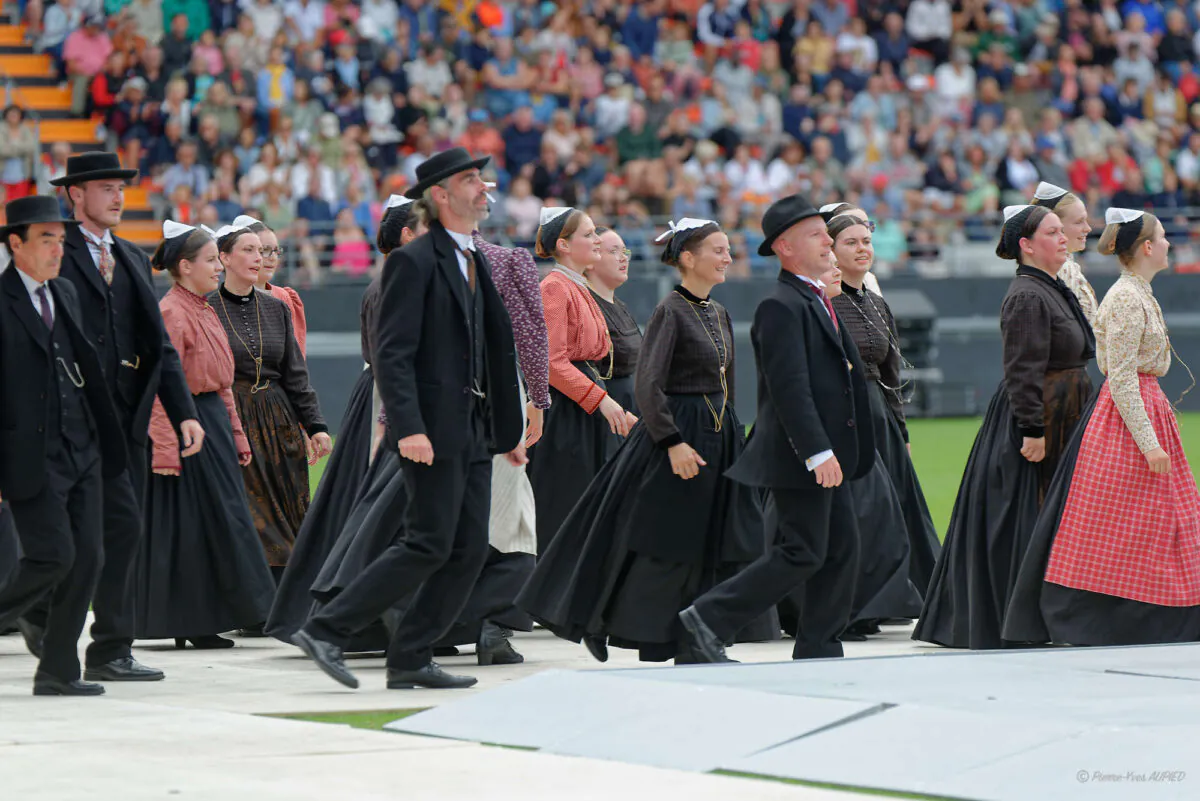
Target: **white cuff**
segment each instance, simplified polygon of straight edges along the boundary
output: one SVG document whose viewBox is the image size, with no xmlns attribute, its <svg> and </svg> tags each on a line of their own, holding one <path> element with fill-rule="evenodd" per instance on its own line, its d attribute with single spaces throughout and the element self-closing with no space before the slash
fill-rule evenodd
<svg viewBox="0 0 1200 801">
<path fill-rule="evenodd" d="M 809 458 L 805 461 L 805 465 L 810 472 L 815 470 L 819 466 L 835 455 L 832 450 L 825 450 Z"/>
</svg>

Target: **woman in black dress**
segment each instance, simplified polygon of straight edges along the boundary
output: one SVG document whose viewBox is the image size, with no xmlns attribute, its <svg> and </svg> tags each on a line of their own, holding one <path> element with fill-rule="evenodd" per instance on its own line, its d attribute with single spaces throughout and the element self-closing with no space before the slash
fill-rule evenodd
<svg viewBox="0 0 1200 801">
<path fill-rule="evenodd" d="M 217 636 L 220 632 L 262 624 L 270 607 L 275 586 L 249 512 L 240 468 L 251 463 L 251 453 L 233 399 L 234 359 L 224 330 L 206 296 L 218 287 L 221 269 L 216 242 L 208 231 L 169 221 L 164 223 L 164 239 L 152 257 L 152 267 L 169 273 L 174 283 L 160 304 L 166 329 L 178 353 L 206 435 L 205 448 L 188 459 L 181 459 L 179 438 L 159 402 L 155 402 L 149 429 L 153 449 L 144 509 L 145 529 L 135 568 L 135 637 L 142 639 L 175 638 L 176 646 L 208 649 L 233 647 L 233 641 Z"/>
<path fill-rule="evenodd" d="M 218 247 L 226 278 L 221 288 L 208 297 L 224 327 L 235 359 L 234 396 L 254 460 L 242 470 L 252 517 L 273 573 L 278 580 L 290 557 L 295 539 L 309 504 L 308 465 L 331 451 L 331 441 L 307 373 L 307 368 L 292 329 L 291 311 L 285 303 L 254 287 L 261 262 L 261 242 L 253 232 L 228 226 L 218 231 Z M 309 437 L 309 453 L 305 452 L 304 433 Z"/>
<path fill-rule="evenodd" d="M 626 443 L 594 479 L 540 559 L 517 604 L 559 637 L 584 644 L 598 661 L 607 660 L 607 645 L 638 650 L 641 660 L 690 662 L 677 614 L 737 565 L 747 564 L 765 552 L 765 538 L 760 509 L 753 491 L 725 479 L 723 474 L 743 450 L 745 434 L 734 410 L 734 338 L 727 310 L 708 297 L 712 288 L 723 282 L 731 259 L 728 238 L 714 221 L 684 219 L 670 231 L 662 261 L 678 269 L 683 280 L 657 307 L 648 324 L 636 374 L 636 394 L 643 416 Z"/>
<path fill-rule="evenodd" d="M 842 640 L 861 640 L 880 631 L 879 625 L 885 621 L 914 618 L 920 613 L 922 596 L 911 581 L 910 540 L 899 491 L 900 486 L 908 486 L 920 493 L 906 447 L 900 373 L 901 359 L 895 322 L 887 302 L 864 284 L 874 259 L 870 229 L 855 214 L 840 214 L 828 221 L 827 230 L 834 242 L 833 253 L 837 277 L 825 282 L 839 321 L 850 333 L 864 362 L 878 456 L 871 473 L 849 484 L 858 516 L 861 545 L 861 557 L 852 622 Z M 898 451 L 892 455 L 906 467 L 897 480 L 888 470 L 889 462 L 882 457 L 883 452 Z"/>
<path fill-rule="evenodd" d="M 634 389 L 634 374 L 643 337 L 641 330 L 629 309 L 615 294 L 616 290 L 629 279 L 630 252 L 617 231 L 599 226 L 596 233 L 600 236 L 601 257 L 585 274 L 591 292 L 603 314 L 612 344 L 613 361 L 611 378 L 606 380 L 606 388 L 610 396 L 631 413 L 638 414 Z M 614 436 L 613 441 L 617 448 L 623 440 Z"/>
<path fill-rule="evenodd" d="M 966 467 L 941 554 L 913 638 L 955 648 L 988 649 L 1003 647 L 1002 623 L 1044 497 L 1065 448 L 1092 394 L 1086 365 L 1095 355 L 1095 337 L 1076 296 L 1056 275 L 1068 257 L 1068 238 L 1057 215 L 1041 206 L 1009 206 L 1004 211 L 1005 220 L 996 252 L 1001 259 L 1018 261 L 1018 268 L 1001 307 L 1004 377 L 987 410 Z"/>
<path fill-rule="evenodd" d="M 895 347 L 889 350 L 889 357 L 895 368 L 894 376 L 888 366 L 880 362 L 879 369 L 888 369 L 890 378 L 869 382 L 875 425 L 876 448 L 899 496 L 909 542 L 909 578 L 923 597 L 929 584 L 942 547 L 924 494 L 910 456 L 911 452 L 900 393 L 899 370 L 901 360 L 898 330 L 872 270 L 871 263 L 862 275 L 860 291 L 851 292 L 845 303 L 854 298 L 856 307 L 867 302 L 867 292 L 880 312 L 885 313 L 889 322 L 888 330 Z M 848 203 L 837 203 L 821 207 L 821 213 L 827 224 L 837 219 L 842 226 L 848 217 L 857 218 L 866 227 L 868 235 L 875 233 L 875 223 L 869 220 L 865 211 Z M 862 272 L 854 267 L 854 256 L 849 256 L 842 265 L 843 271 Z M 847 309 L 848 314 L 859 322 L 863 319 L 852 309 Z M 890 415 L 882 414 L 885 409 L 891 411 Z"/>
<path fill-rule="evenodd" d="M 306 622 L 313 606 L 313 584 L 339 538 L 359 496 L 381 432 L 377 430 L 374 396 L 375 388 L 372 370 L 374 333 L 379 310 L 380 280 L 377 276 L 364 292 L 360 313 L 362 354 L 365 365 L 351 392 L 343 418 L 338 441 L 297 535 L 292 556 L 283 574 L 265 632 L 285 642 Z M 424 216 L 415 210 L 422 204 L 394 194 L 387 201 L 380 223 L 376 245 L 384 256 L 424 232 Z"/>
</svg>

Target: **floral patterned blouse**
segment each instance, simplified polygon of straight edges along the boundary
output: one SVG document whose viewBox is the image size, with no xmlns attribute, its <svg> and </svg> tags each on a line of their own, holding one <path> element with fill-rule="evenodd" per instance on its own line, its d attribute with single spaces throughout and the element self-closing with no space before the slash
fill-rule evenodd
<svg viewBox="0 0 1200 801">
<path fill-rule="evenodd" d="M 1075 261 L 1074 257 L 1069 255 L 1067 260 L 1059 271 L 1057 275 L 1072 291 L 1076 296 L 1089 323 L 1095 327 L 1098 303 L 1093 288 L 1084 276 L 1080 265 Z"/>
<path fill-rule="evenodd" d="M 1113 401 L 1142 453 L 1147 453 L 1159 447 L 1159 442 L 1145 408 L 1139 386 L 1139 373 L 1161 377 L 1167 373 L 1171 358 L 1168 334 L 1160 307 L 1153 294 L 1150 283 L 1140 277 L 1124 271 L 1100 303 L 1095 322 L 1098 367 L 1106 377 Z"/>
</svg>

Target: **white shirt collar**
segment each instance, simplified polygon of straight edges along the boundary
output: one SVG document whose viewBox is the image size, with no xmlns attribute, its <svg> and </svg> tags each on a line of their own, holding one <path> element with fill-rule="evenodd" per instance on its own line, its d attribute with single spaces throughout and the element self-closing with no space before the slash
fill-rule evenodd
<svg viewBox="0 0 1200 801">
<path fill-rule="evenodd" d="M 451 231 L 447 229 L 446 232 L 461 250 L 476 251 L 475 243 L 471 234 L 462 234 L 457 232 Z"/>
<path fill-rule="evenodd" d="M 106 229 L 102 237 L 98 237 L 80 225 L 80 230 L 89 244 L 99 247 L 102 243 L 111 246 L 113 243 L 113 237 L 111 229 Z"/>
<path fill-rule="evenodd" d="M 825 288 L 825 284 L 821 281 L 807 276 L 791 273 L 797 279 L 812 285 L 822 290 Z"/>
<path fill-rule="evenodd" d="M 14 267 L 23 284 L 24 284 L 29 294 L 32 296 L 41 288 L 45 286 L 45 282 L 38 282 L 29 276 L 24 272 Z"/>
</svg>

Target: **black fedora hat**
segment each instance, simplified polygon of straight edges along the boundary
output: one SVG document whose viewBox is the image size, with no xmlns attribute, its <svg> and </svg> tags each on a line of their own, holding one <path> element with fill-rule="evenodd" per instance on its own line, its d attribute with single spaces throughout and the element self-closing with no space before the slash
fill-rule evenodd
<svg viewBox="0 0 1200 801">
<path fill-rule="evenodd" d="M 473 169 L 483 169 L 490 161 L 490 157 L 475 159 L 464 148 L 456 147 L 434 155 L 418 166 L 416 170 L 417 182 L 404 193 L 410 199 L 420 199 L 426 190 L 440 182 L 458 173 Z"/>
<path fill-rule="evenodd" d="M 69 157 L 67 163 L 67 171 L 65 175 L 49 182 L 55 186 L 68 186 L 94 180 L 113 179 L 132 180 L 138 176 L 138 170 L 123 168 L 116 153 L 101 151 L 91 151 Z"/>
<path fill-rule="evenodd" d="M 78 224 L 76 220 L 63 218 L 57 198 L 51 196 L 31 195 L 8 202 L 5 207 L 6 224 L 0 228 L 0 238 L 5 238 L 14 227 L 44 223 Z"/>
<path fill-rule="evenodd" d="M 768 257 L 772 255 L 771 246 L 777 238 L 792 226 L 808 218 L 821 216 L 819 211 L 804 195 L 796 194 L 781 199 L 770 206 L 763 216 L 762 227 L 765 239 L 757 251 L 760 256 Z"/>
</svg>

